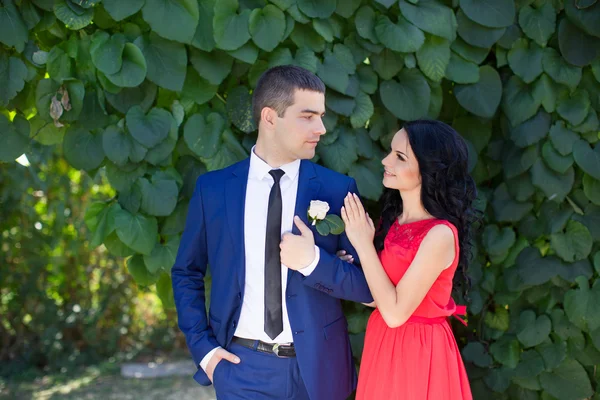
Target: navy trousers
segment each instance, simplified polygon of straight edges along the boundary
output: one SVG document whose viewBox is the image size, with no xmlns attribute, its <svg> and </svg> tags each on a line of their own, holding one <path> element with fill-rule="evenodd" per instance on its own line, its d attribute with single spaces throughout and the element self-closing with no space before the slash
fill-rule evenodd
<svg viewBox="0 0 600 400">
<path fill-rule="evenodd" d="M 213 382 L 216 393 L 217 400 L 280 400 L 284 399 L 303 400 L 310 400 L 301 377 L 296 358 L 280 358 L 275 355 L 256 351 L 234 343 L 227 350 L 238 356 L 241 360 L 239 364 L 233 364 L 226 360 L 222 360 L 217 364 L 213 376 Z"/>
</svg>

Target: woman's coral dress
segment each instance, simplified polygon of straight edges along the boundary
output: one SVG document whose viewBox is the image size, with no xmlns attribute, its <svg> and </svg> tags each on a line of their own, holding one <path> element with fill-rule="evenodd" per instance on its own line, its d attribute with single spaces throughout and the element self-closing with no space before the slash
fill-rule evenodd
<svg viewBox="0 0 600 400">
<path fill-rule="evenodd" d="M 380 255 L 381 262 L 391 281 L 396 285 L 410 266 L 424 237 L 431 228 L 438 224 L 445 224 L 453 230 L 455 237 L 456 257 L 451 266 L 443 271 L 433 285 L 422 302 L 406 323 L 396 328 L 388 327 L 377 308 L 372 314 L 367 326 L 356 399 L 361 400 L 453 400 L 472 399 L 469 382 L 459 350 L 448 320 L 449 316 L 458 314 L 465 315 L 465 307 L 456 305 L 451 297 L 452 283 L 459 257 L 458 234 L 456 228 L 446 220 L 428 219 L 401 225 L 396 221 L 387 235 L 384 248 Z"/>
</svg>

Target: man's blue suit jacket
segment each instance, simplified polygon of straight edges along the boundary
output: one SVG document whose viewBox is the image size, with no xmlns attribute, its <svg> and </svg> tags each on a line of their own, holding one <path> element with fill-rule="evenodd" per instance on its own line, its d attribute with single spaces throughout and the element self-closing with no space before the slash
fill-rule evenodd
<svg viewBox="0 0 600 400">
<path fill-rule="evenodd" d="M 204 356 L 218 345 L 227 348 L 232 340 L 239 319 L 244 291 L 245 269 L 244 222 L 245 197 L 249 168 L 249 158 L 227 168 L 201 175 L 197 181 L 195 191 L 190 203 L 186 224 L 176 260 L 172 270 L 172 281 L 180 328 L 186 336 L 187 344 L 198 370 L 194 377 L 201 385 L 209 385 L 210 381 L 199 365 Z M 316 244 L 320 249 L 320 260 L 315 270 L 307 277 L 296 271 L 289 270 L 285 297 L 300 370 L 311 400 L 330 400 L 345 399 L 355 389 L 357 379 L 351 352 L 346 319 L 342 311 L 341 299 L 367 303 L 373 300 L 361 268 L 341 260 L 334 254 L 341 249 L 348 251 L 358 260 L 356 253 L 345 234 L 322 236 L 312 227 Z M 295 212 L 308 225 L 307 212 L 311 199 L 329 202 L 331 213 L 339 214 L 344 199 L 348 192 L 358 192 L 353 179 L 303 159 L 300 166 L 298 191 Z M 212 284 L 210 298 L 210 308 L 207 319 L 204 280 L 208 265 L 210 265 Z M 293 233 L 300 234 L 295 225 Z"/>
</svg>

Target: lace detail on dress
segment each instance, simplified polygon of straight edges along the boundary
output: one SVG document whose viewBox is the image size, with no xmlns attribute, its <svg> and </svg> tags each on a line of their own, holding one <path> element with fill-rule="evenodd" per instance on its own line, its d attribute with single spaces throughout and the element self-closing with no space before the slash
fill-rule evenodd
<svg viewBox="0 0 600 400">
<path fill-rule="evenodd" d="M 397 220 L 394 223 L 390 229 L 386 238 L 386 242 L 390 241 L 406 249 L 411 249 L 416 250 L 420 245 L 423 238 L 427 233 L 432 225 L 435 225 L 443 222 L 437 219 L 427 219 L 400 225 Z"/>
</svg>

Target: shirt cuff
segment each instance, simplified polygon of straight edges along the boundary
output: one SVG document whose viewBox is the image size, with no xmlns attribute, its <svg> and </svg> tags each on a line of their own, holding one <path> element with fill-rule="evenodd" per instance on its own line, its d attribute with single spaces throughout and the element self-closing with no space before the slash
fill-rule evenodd
<svg viewBox="0 0 600 400">
<path fill-rule="evenodd" d="M 316 268 L 320 259 L 320 249 L 319 247 L 315 245 L 315 258 L 311 264 L 306 267 L 299 270 L 299 272 L 305 276 L 309 276 Z"/>
<path fill-rule="evenodd" d="M 206 355 L 202 360 L 200 363 L 200 367 L 206 372 L 206 369 L 209 362 L 212 357 L 217 350 L 222 347 L 218 347 L 216 348 L 215 348 L 208 353 Z"/>
</svg>

